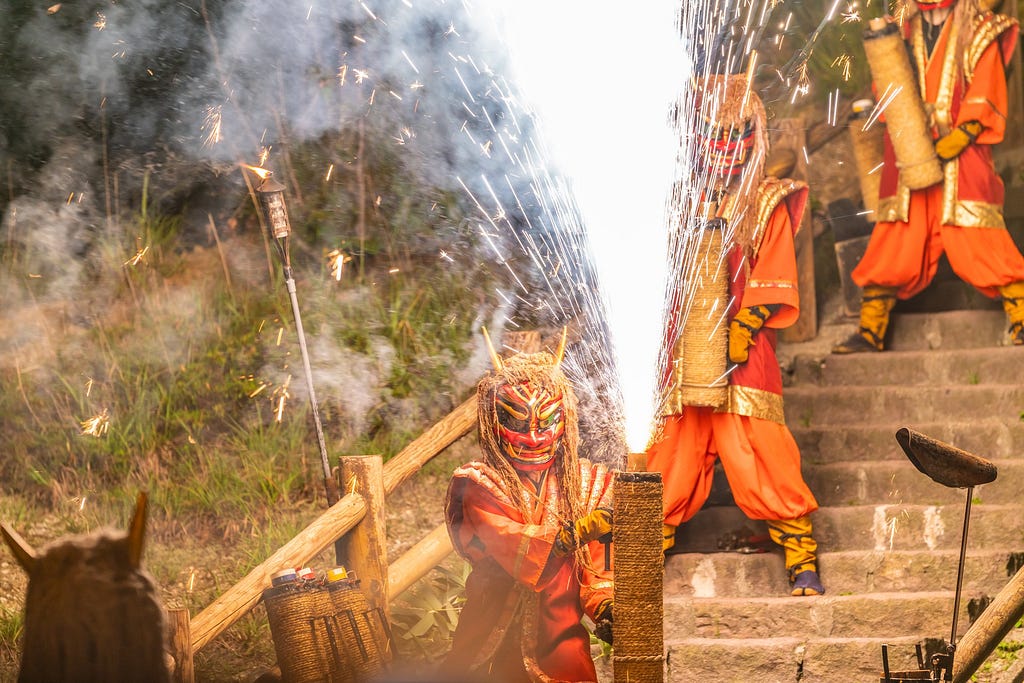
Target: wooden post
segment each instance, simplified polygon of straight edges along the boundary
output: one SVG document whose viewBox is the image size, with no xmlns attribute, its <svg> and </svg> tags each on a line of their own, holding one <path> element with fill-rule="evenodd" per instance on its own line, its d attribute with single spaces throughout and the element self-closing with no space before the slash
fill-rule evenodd
<svg viewBox="0 0 1024 683">
<path fill-rule="evenodd" d="M 194 683 L 194 666 L 189 613 L 186 608 L 168 609 L 168 623 L 170 654 L 174 661 L 174 669 L 172 673 L 172 683 Z"/>
<path fill-rule="evenodd" d="M 793 325 L 779 332 L 779 338 L 784 341 L 796 343 L 813 339 L 817 333 L 817 322 L 814 259 L 813 228 L 810 213 L 810 201 L 805 207 L 795 239 L 798 279 L 798 288 L 800 300 L 800 316 Z M 789 176 L 794 180 L 807 182 L 808 178 L 805 151 L 806 137 L 801 119 L 782 119 L 776 123 L 774 136 L 771 143 L 773 147 L 778 146 L 793 149 L 796 153 L 796 162 Z"/>
<path fill-rule="evenodd" d="M 388 568 L 386 543 L 385 496 L 383 482 L 382 458 L 378 455 L 370 456 L 346 456 L 341 458 L 341 473 L 340 490 L 362 496 L 366 506 L 366 515 L 352 530 L 340 538 L 338 544 L 346 563 L 346 568 L 354 572 L 371 607 L 382 609 L 387 623 L 390 623 L 388 588 Z"/>
<path fill-rule="evenodd" d="M 390 565 L 388 575 L 388 593 L 393 599 L 409 588 L 445 559 L 454 549 L 445 524 L 440 524 L 426 536 L 419 541 L 403 555 Z"/>
</svg>

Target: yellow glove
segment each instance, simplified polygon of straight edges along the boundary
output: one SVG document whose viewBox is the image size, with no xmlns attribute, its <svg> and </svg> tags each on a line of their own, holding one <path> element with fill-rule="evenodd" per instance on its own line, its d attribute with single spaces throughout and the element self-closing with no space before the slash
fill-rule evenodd
<svg viewBox="0 0 1024 683">
<path fill-rule="evenodd" d="M 729 359 L 735 363 L 745 363 L 749 357 L 749 348 L 752 344 L 754 335 L 759 331 L 773 311 L 766 305 L 757 305 L 757 306 L 741 309 L 732 320 L 729 327 Z"/>
<path fill-rule="evenodd" d="M 935 141 L 935 152 L 942 161 L 950 161 L 958 156 L 976 139 L 983 129 L 982 123 L 975 121 L 968 121 L 959 126 L 946 135 Z"/>
<path fill-rule="evenodd" d="M 598 508 L 576 521 L 565 525 L 556 535 L 554 547 L 555 554 L 559 556 L 566 556 L 578 547 L 598 539 L 611 532 L 612 513 L 608 509 Z"/>
</svg>

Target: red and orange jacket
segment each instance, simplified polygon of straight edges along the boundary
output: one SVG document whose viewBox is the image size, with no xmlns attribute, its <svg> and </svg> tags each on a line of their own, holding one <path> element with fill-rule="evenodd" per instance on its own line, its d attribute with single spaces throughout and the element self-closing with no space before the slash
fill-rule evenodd
<svg viewBox="0 0 1024 683">
<path fill-rule="evenodd" d="M 593 567 L 578 567 L 573 554 L 559 558 L 553 551 L 555 536 L 567 520 L 558 519 L 558 500 L 562 494 L 557 480 L 550 472 L 534 500 L 533 516 L 525 520 L 496 472 L 484 462 L 472 462 L 456 470 L 450 483 L 445 508 L 447 526 L 456 551 L 473 566 L 466 585 L 466 600 L 444 669 L 450 673 L 485 673 L 491 681 L 597 681 L 590 649 L 590 635 L 581 622 L 584 613 L 594 619 L 600 605 L 613 597 L 612 573 L 605 567 L 603 546 L 597 542 L 589 544 Z M 612 509 L 612 474 L 605 466 L 580 459 L 584 515 L 599 507 Z M 524 483 L 524 490 L 533 493 L 532 486 Z"/>
</svg>

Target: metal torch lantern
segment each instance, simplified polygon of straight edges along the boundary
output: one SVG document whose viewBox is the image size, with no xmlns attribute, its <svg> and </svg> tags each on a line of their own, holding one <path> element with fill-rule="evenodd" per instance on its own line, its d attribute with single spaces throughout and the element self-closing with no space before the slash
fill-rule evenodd
<svg viewBox="0 0 1024 683">
<path fill-rule="evenodd" d="M 262 179 L 256 190 L 262 211 L 267 225 L 271 233 L 276 240 L 284 240 L 289 236 L 291 229 L 284 197 L 285 186 L 273 178 L 273 174 L 268 172 Z"/>
</svg>

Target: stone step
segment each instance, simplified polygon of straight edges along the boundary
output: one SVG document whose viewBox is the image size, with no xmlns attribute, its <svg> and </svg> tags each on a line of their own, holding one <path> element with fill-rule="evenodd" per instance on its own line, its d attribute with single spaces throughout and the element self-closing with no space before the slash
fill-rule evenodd
<svg viewBox="0 0 1024 683">
<path fill-rule="evenodd" d="M 1007 317 L 1001 309 L 986 310 L 956 310 L 937 313 L 897 313 L 892 316 L 889 343 L 889 349 L 896 351 L 923 349 L 949 349 L 1005 346 L 1009 344 Z"/>
<path fill-rule="evenodd" d="M 853 638 L 876 637 L 881 633 L 894 638 L 912 636 L 944 637 L 949 635 L 955 598 L 953 591 L 934 591 L 919 593 L 882 593 L 851 595 L 827 595 L 797 598 L 793 597 L 694 598 L 679 596 L 667 596 L 664 602 L 664 626 L 666 641 L 689 638 L 718 639 L 754 639 L 790 636 L 795 637 L 826 638 L 840 635 Z M 961 601 L 958 626 L 961 636 L 970 624 L 965 602 Z"/>
<path fill-rule="evenodd" d="M 937 421 L 948 419 L 963 421 L 974 419 L 999 418 L 1009 423 L 1019 421 L 1024 403 L 1024 384 L 936 387 L 873 387 L 863 386 L 845 387 L 797 386 L 786 389 L 784 396 L 787 424 L 802 428 L 819 427 L 825 425 L 891 424 L 893 433 L 902 426 L 914 428 L 915 423 Z"/>
<path fill-rule="evenodd" d="M 906 460 L 906 456 L 895 440 L 896 430 L 890 422 L 875 424 L 847 425 L 824 425 L 817 427 L 803 427 L 793 424 L 788 425 L 801 450 L 803 463 L 808 464 L 829 463 L 838 461 L 887 460 Z M 990 417 L 969 421 L 948 421 L 918 422 L 913 428 L 924 434 L 990 460 L 1024 457 L 1024 421 Z"/>
<path fill-rule="evenodd" d="M 822 552 L 878 550 L 948 550 L 960 547 L 966 494 L 960 503 L 947 505 L 923 505 L 901 504 L 821 508 L 811 515 L 815 538 Z M 678 549 L 685 552 L 708 552 L 718 549 L 723 538 L 743 537 L 767 534 L 765 522 L 748 519 L 739 508 L 729 505 L 719 506 L 706 506 L 676 532 Z M 1002 505 L 978 504 L 972 506 L 967 548 L 973 551 L 1002 549 L 1008 552 L 1024 551 L 1024 505 Z"/>
<path fill-rule="evenodd" d="M 939 551 L 822 551 L 819 555 L 819 570 L 828 595 L 841 595 L 896 592 L 955 591 L 960 550 Z M 781 549 L 769 543 L 763 552 L 752 553 L 730 552 L 677 554 L 666 557 L 664 583 L 666 596 L 698 597 L 786 596 L 790 590 Z M 1024 552 L 1010 553 L 1003 550 L 972 551 L 965 556 L 962 599 L 965 603 L 998 593 L 1024 563 Z"/>
<path fill-rule="evenodd" d="M 831 507 L 857 505 L 895 504 L 910 502 L 947 505 L 962 504 L 965 500 L 965 491 L 940 485 L 921 472 L 904 456 L 903 460 L 848 462 L 839 462 L 824 464 L 803 464 L 804 479 L 822 507 Z M 1024 459 L 1014 460 L 992 460 L 998 471 L 996 481 L 973 488 L 973 500 L 977 503 L 1007 505 L 1021 502 L 1021 489 L 1024 484 Z"/>
<path fill-rule="evenodd" d="M 1016 382 L 1024 365 L 1024 348 L 1013 346 L 946 350 L 887 351 L 883 353 L 818 356 L 803 355 L 795 357 L 787 375 L 787 385 L 859 386 L 889 386 L 1009 384 Z"/>
<path fill-rule="evenodd" d="M 692 683 L 696 681 L 756 681 L 760 683 L 878 683 L 882 670 L 882 645 L 888 645 L 888 659 L 891 671 L 917 669 L 915 646 L 921 639 L 914 637 L 892 638 L 806 638 L 780 637 L 759 639 L 711 639 L 697 638 L 667 641 L 666 683 Z"/>
</svg>

